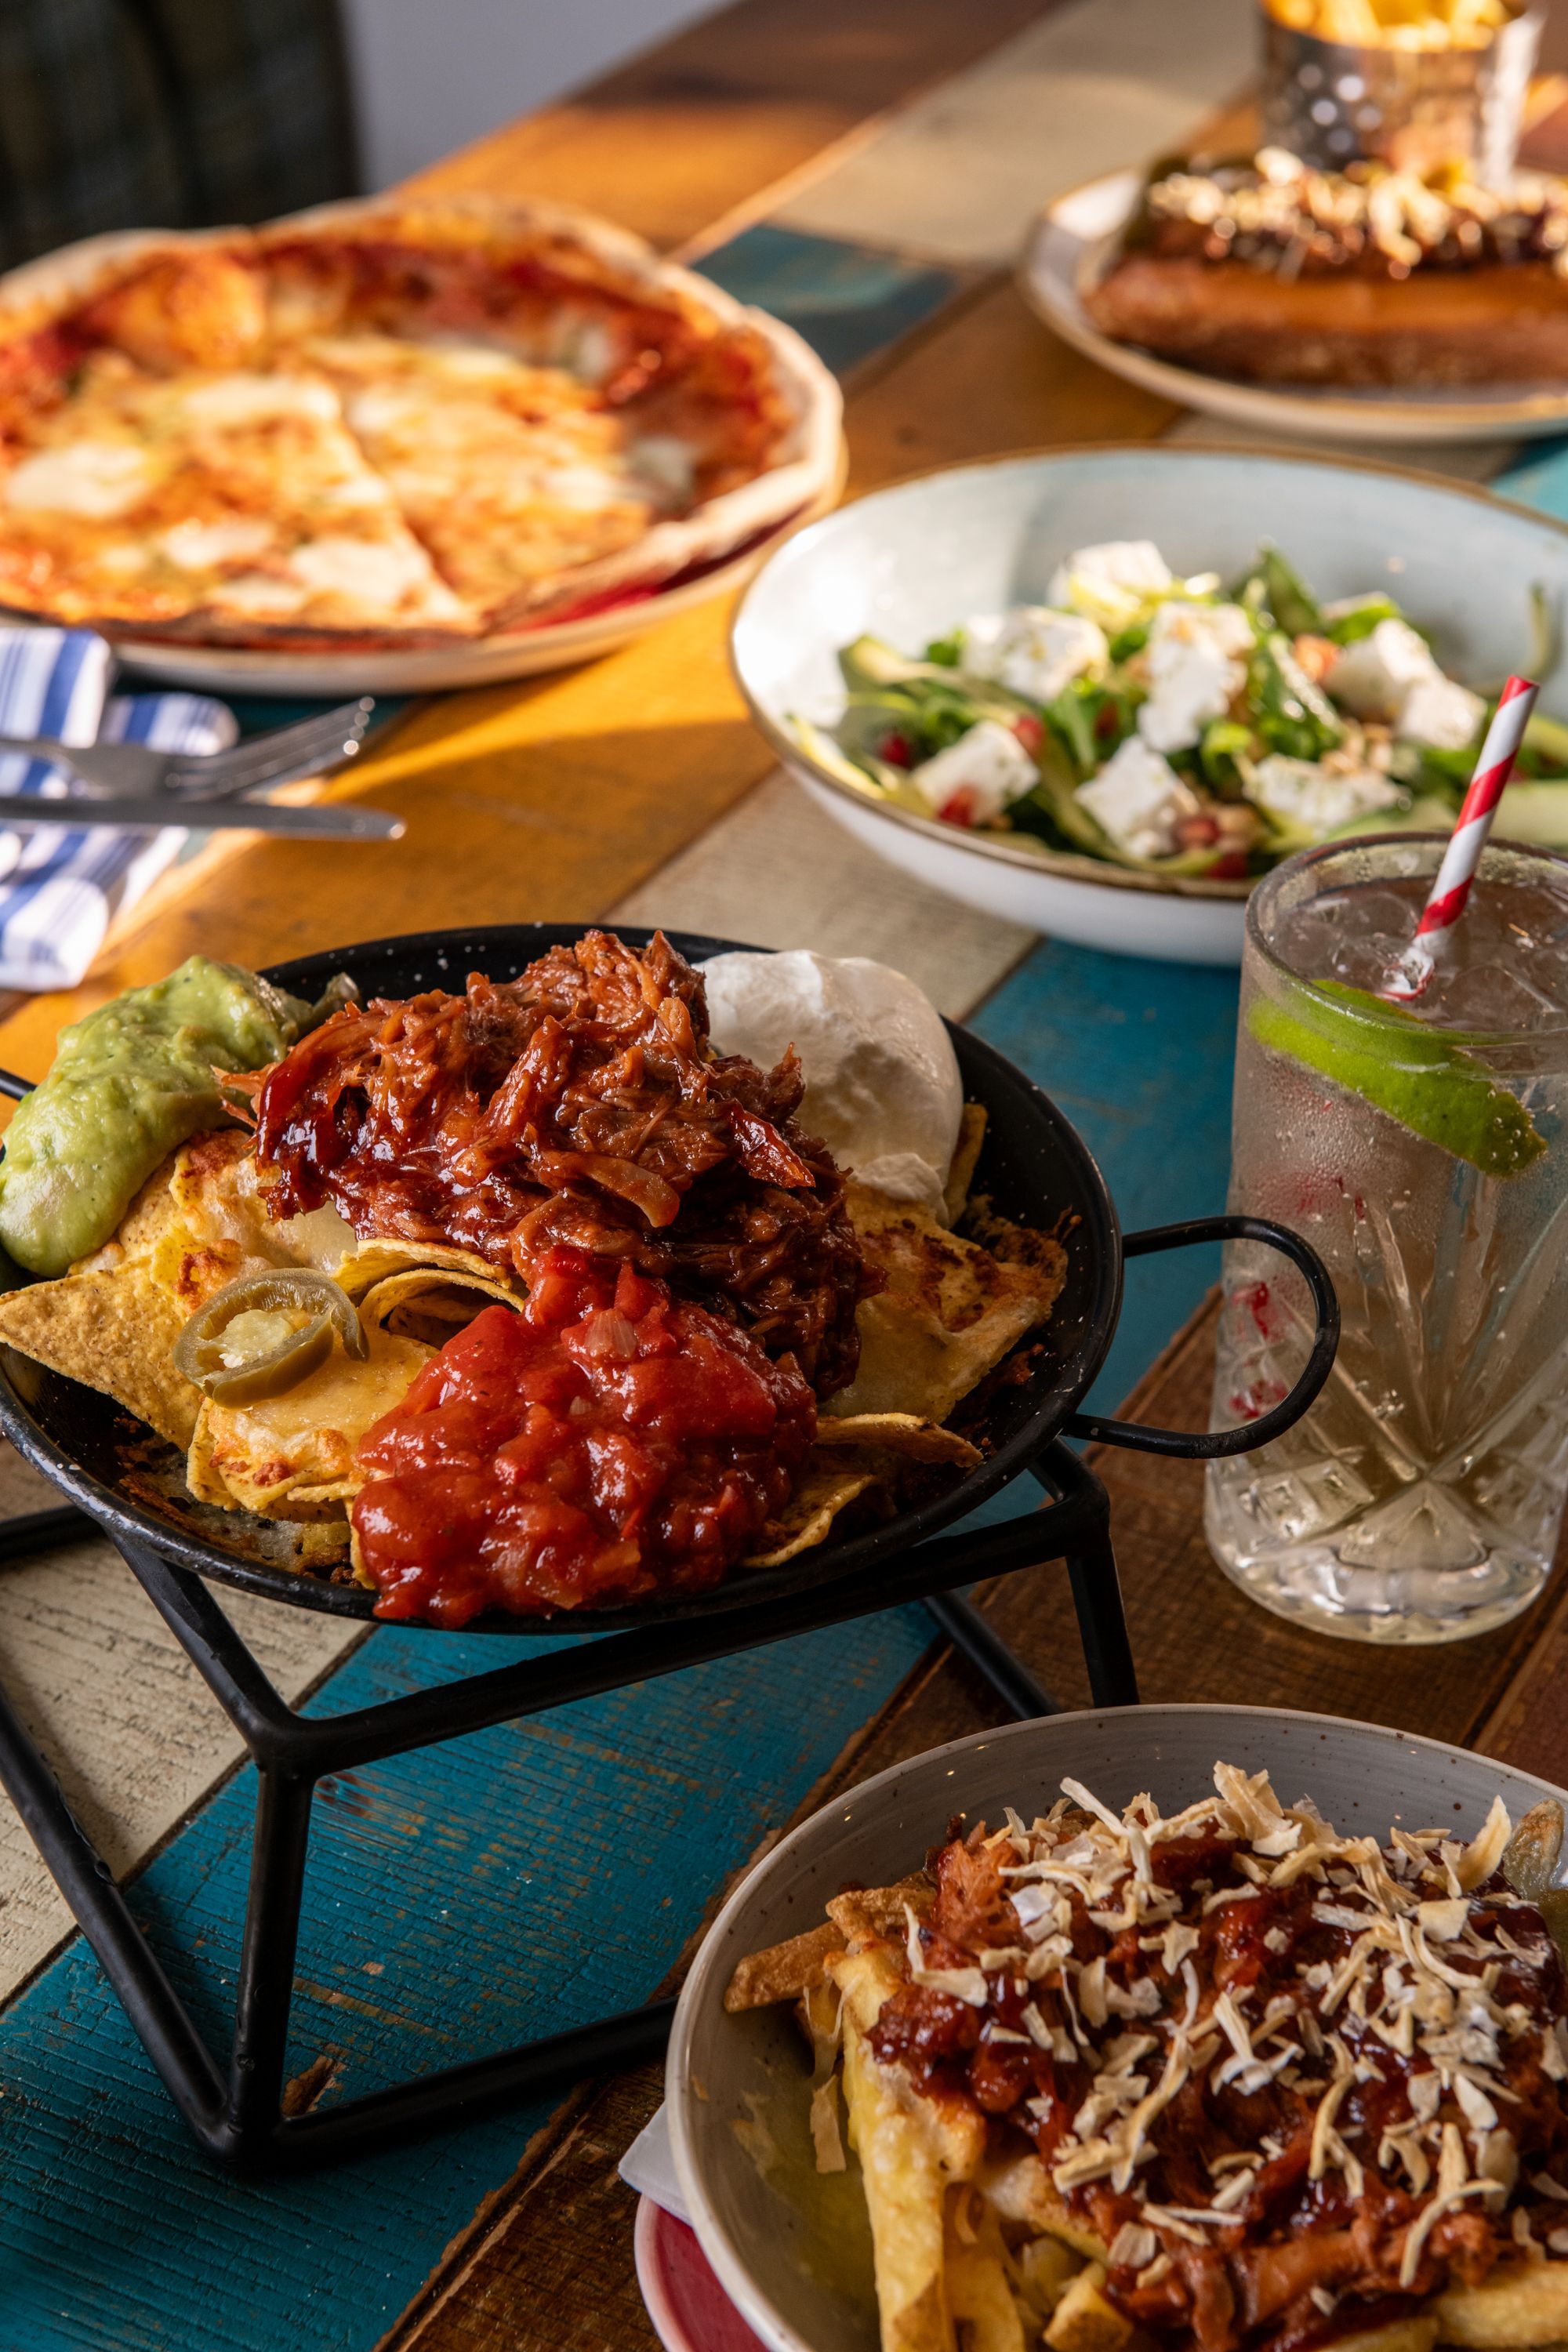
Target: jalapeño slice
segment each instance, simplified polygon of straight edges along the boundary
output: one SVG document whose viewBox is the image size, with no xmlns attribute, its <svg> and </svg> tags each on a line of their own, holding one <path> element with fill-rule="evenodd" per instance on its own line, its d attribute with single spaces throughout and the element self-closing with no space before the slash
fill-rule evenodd
<svg viewBox="0 0 1568 2352">
<path fill-rule="evenodd" d="M 332 1277 L 312 1269 L 289 1268 L 245 1274 L 213 1296 L 183 1328 L 173 1350 L 176 1369 L 216 1402 L 235 1405 L 261 1402 L 295 1387 L 327 1360 L 336 1336 L 348 1356 L 363 1361 L 367 1352 L 365 1336 L 353 1303 Z"/>
</svg>

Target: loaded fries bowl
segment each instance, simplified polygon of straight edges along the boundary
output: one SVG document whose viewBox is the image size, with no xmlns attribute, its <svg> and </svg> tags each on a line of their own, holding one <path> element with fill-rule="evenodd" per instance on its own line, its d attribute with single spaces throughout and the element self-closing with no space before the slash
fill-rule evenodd
<svg viewBox="0 0 1568 2352">
<path fill-rule="evenodd" d="M 666 2091 L 675 2167 L 686 2208 L 723 2290 L 772 2352 L 1410 2352 L 1552 2345 L 1568 2336 L 1568 1920 L 1562 1791 L 1491 1759 L 1372 1726 L 1268 1709 L 1163 1705 L 1050 1717 L 954 1741 L 847 1791 L 789 1834 L 742 1882 L 711 1927 L 683 1990 L 670 2044 Z"/>
<path fill-rule="evenodd" d="M 851 1574 L 952 1523 L 1030 1464 L 1062 1426 L 1105 1356 L 1121 1296 L 1121 1235 L 1098 1169 L 1067 1121 L 1021 1074 L 882 967 L 731 950 L 713 940 L 537 925 L 372 941 L 254 975 L 199 959 L 63 1032 L 54 1072 L 16 1112 L 0 1181 L 8 1288 L 0 1297 L 0 1427 L 111 1537 L 215 1579 L 311 1608 L 447 1630 L 576 1631 L 724 1610 Z M 803 1003 L 819 1039 L 869 1040 L 884 1126 L 839 1160 L 811 1127 L 864 1115 L 866 1065 L 831 1069 L 792 1048 Z M 721 1053 L 710 1036 L 710 995 L 728 1023 Z"/>
</svg>

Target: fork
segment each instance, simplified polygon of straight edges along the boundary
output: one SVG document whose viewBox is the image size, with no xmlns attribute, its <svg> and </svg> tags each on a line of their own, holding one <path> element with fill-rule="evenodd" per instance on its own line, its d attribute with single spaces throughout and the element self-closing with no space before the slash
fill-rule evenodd
<svg viewBox="0 0 1568 2352">
<path fill-rule="evenodd" d="M 167 798 L 171 803 L 237 798 L 321 773 L 356 756 L 374 707 L 374 697 L 363 698 L 210 754 L 158 751 L 142 744 L 109 742 L 77 748 L 48 739 L 21 739 L 0 735 L 0 752 L 23 752 L 61 767 L 80 782 L 87 794 Z"/>
</svg>

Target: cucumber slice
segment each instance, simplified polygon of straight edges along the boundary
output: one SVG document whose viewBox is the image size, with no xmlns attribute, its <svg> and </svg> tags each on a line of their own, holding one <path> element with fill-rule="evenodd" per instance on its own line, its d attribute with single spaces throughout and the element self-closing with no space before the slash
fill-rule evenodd
<svg viewBox="0 0 1568 2352">
<path fill-rule="evenodd" d="M 847 783 L 874 801 L 888 803 L 918 814 L 931 815 L 929 805 L 903 772 L 865 751 L 852 760 L 830 733 L 800 718 L 791 718 L 788 723 L 801 750 L 816 763 L 838 781 Z"/>
</svg>

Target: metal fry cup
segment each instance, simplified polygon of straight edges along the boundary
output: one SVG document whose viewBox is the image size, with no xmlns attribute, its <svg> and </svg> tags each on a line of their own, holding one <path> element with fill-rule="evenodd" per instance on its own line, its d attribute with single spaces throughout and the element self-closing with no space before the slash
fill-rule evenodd
<svg viewBox="0 0 1568 2352">
<path fill-rule="evenodd" d="M 1543 16 L 1538 7 L 1521 8 L 1483 45 L 1425 48 L 1333 42 L 1294 28 L 1260 0 L 1263 43 L 1261 108 L 1265 143 L 1277 144 L 1320 169 L 1341 170 L 1356 162 L 1375 161 L 1421 176 L 1459 162 L 1483 185 L 1503 186 L 1513 170 L 1530 79 L 1539 47 Z"/>
</svg>

